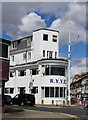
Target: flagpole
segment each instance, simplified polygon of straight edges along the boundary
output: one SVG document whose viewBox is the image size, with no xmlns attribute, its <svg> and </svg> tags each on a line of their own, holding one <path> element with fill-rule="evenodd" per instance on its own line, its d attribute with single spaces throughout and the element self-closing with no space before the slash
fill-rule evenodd
<svg viewBox="0 0 88 120">
<path fill-rule="evenodd" d="M 69 37 L 68 50 L 68 105 L 72 104 L 71 103 L 70 96 L 70 69 L 71 65 L 70 67 L 71 61 L 70 62 L 71 53 L 71 39 L 70 41 L 71 37 L 70 33 L 71 35 L 70 30 L 71 20 L 70 16 L 71 17 L 69 13 Z"/>
</svg>

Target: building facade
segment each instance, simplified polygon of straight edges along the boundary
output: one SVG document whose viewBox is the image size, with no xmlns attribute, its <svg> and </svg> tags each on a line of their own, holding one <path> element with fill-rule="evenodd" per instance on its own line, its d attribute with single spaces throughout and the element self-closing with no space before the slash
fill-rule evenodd
<svg viewBox="0 0 88 120">
<path fill-rule="evenodd" d="M 9 55 L 10 45 L 10 41 L 0 38 L 0 107 L 1 109 L 4 105 L 4 101 L 3 103 L 4 99 L 3 101 L 4 92 L 5 82 L 7 82 L 9 79 L 9 60 L 10 62 Z"/>
<path fill-rule="evenodd" d="M 13 98 L 16 94 L 21 93 L 30 93 L 35 94 L 36 104 L 62 104 L 64 100 L 66 103 L 67 93 L 67 60 L 65 59 L 59 58 L 59 54 L 58 56 L 59 50 L 59 31 L 49 29 L 41 28 L 42 29 L 35 30 L 31 36 L 27 36 L 27 37 L 15 40 L 14 39 L 11 43 L 10 58 L 10 75 L 9 73 L 10 78 L 8 79 L 10 79 L 5 85 L 5 94 L 11 95 Z"/>
<path fill-rule="evenodd" d="M 84 73 L 80 75 L 75 75 L 75 76 L 71 84 L 71 95 L 77 97 L 79 99 L 83 98 L 87 96 L 88 98 L 88 72 L 86 73 Z"/>
</svg>

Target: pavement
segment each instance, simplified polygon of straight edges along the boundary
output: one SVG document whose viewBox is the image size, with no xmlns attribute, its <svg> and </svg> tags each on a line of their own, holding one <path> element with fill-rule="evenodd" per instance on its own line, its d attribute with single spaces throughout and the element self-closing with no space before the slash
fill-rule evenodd
<svg viewBox="0 0 88 120">
<path fill-rule="evenodd" d="M 2 118 L 2 120 L 19 120 L 19 119 L 23 120 L 21 119 L 26 120 L 35 120 L 33 119 L 44 120 L 42 119 L 47 120 L 88 120 L 86 119 L 81 119 L 78 117 L 74 115 L 67 114 L 59 112 L 57 113 L 53 112 L 39 111 L 27 109 L 22 108 L 24 109 L 20 109 L 14 106 L 14 107 L 7 106 L 9 107 L 5 107 L 5 113 L 3 113 Z M 48 107 L 52 109 L 52 108 L 57 107 L 59 106 L 45 106 L 43 107 Z M 40 105 L 39 107 L 41 107 Z"/>
</svg>

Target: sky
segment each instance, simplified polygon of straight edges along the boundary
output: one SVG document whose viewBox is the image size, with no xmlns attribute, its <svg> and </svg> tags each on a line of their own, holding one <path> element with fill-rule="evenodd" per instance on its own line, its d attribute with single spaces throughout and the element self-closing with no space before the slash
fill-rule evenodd
<svg viewBox="0 0 88 120">
<path fill-rule="evenodd" d="M 71 77 L 74 77 L 75 74 L 80 74 L 86 71 L 86 62 L 87 58 L 86 53 L 86 47 L 87 43 L 86 38 L 86 3 L 84 2 L 2 2 L 2 34 L 0 34 L 0 38 L 1 37 L 8 40 L 12 40 L 24 37 L 28 35 L 31 35 L 33 31 L 39 28 L 47 28 L 57 30 L 60 32 L 60 39 L 59 37 L 60 42 L 59 47 L 60 55 L 63 56 L 67 56 L 68 48 L 69 31 L 70 31 L 71 39 Z M 69 14 L 70 16 L 70 25 L 69 22 Z"/>
</svg>

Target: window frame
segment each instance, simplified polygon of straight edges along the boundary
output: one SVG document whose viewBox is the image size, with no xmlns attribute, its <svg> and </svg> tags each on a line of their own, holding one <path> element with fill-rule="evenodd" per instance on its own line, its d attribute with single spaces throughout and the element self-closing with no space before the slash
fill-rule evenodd
<svg viewBox="0 0 88 120">
<path fill-rule="evenodd" d="M 48 34 L 43 34 L 43 41 L 48 41 Z"/>
<path fill-rule="evenodd" d="M 52 40 L 53 42 L 57 42 L 57 35 L 53 35 L 52 38 Z"/>
</svg>

